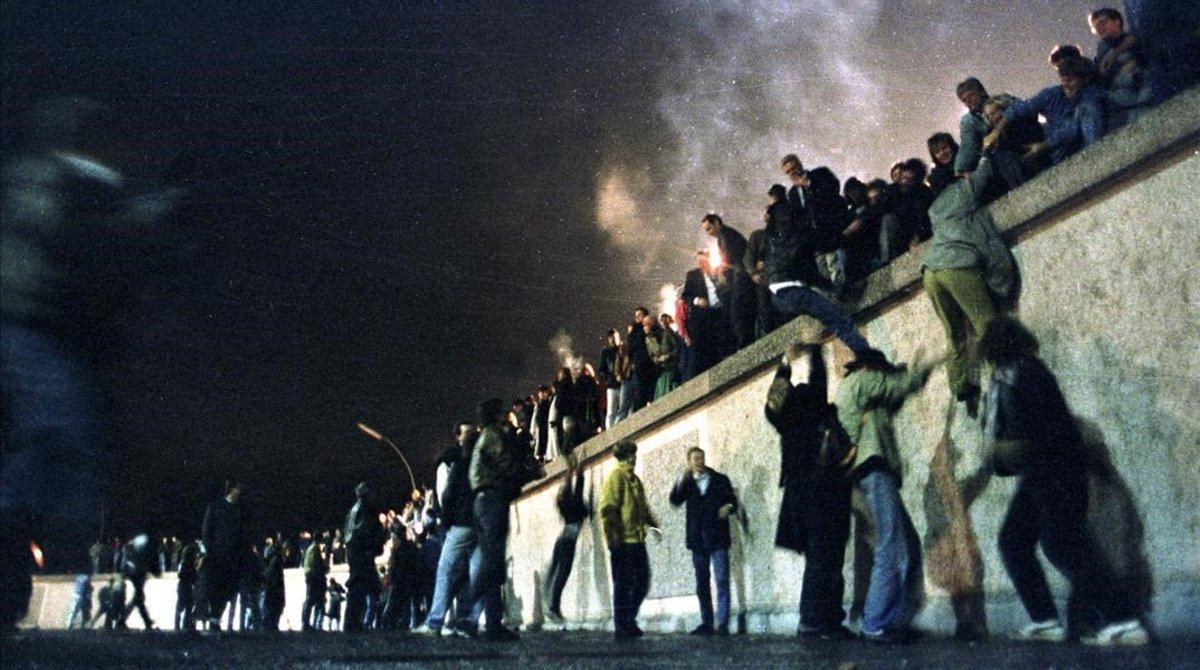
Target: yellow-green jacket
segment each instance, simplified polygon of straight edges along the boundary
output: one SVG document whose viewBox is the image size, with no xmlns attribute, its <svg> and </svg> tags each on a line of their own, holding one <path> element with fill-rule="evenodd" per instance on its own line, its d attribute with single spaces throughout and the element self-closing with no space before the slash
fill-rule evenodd
<svg viewBox="0 0 1200 670">
<path fill-rule="evenodd" d="M 610 548 L 622 544 L 644 543 L 648 528 L 657 524 L 649 507 L 641 481 L 634 472 L 631 464 L 619 461 L 616 468 L 605 480 L 599 500 L 598 509 L 605 537 Z"/>
<path fill-rule="evenodd" d="M 882 465 L 895 474 L 899 480 L 902 475 L 902 463 L 892 425 L 891 418 L 908 397 L 920 390 L 928 379 L 932 367 L 924 366 L 916 369 L 885 372 L 863 369 L 849 374 L 840 384 L 835 396 L 835 403 L 838 409 L 838 418 L 853 444 L 857 445 L 857 456 L 852 477 L 859 476 L 872 468 Z"/>
</svg>

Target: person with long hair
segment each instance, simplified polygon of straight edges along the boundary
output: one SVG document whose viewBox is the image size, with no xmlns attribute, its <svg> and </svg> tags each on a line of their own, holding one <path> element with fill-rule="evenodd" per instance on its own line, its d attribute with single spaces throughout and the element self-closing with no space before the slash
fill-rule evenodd
<svg viewBox="0 0 1200 670">
<path fill-rule="evenodd" d="M 1071 600 L 1094 610 L 1100 622 L 1095 632 L 1082 638 L 1085 643 L 1104 645 L 1144 645 L 1150 638 L 1140 619 L 1144 613 L 1128 581 L 1113 572 L 1087 529 L 1088 494 L 1087 457 L 1082 447 L 1083 439 L 1055 377 L 1037 355 L 1039 345 L 1034 335 L 1014 318 L 998 317 L 989 324 L 978 344 L 981 357 L 994 367 L 985 426 L 993 465 L 999 475 L 1018 476 L 1018 484 L 999 534 L 999 549 L 1006 570 L 1032 622 L 1019 631 L 1023 639 L 1060 641 L 1066 638 L 1066 629 L 1062 624 L 1035 549 L 1040 546 L 1047 559 L 1067 578 L 1071 586 Z"/>
</svg>

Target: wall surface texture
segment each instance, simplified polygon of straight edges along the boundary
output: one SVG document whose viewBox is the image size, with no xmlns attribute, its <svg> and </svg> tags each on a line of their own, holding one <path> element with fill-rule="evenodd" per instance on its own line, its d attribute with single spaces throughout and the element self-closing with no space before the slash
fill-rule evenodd
<svg viewBox="0 0 1200 670">
<path fill-rule="evenodd" d="M 1149 619 L 1162 632 L 1200 630 L 1200 423 L 1200 92 L 1192 89 L 991 205 L 998 226 L 1013 243 L 1025 285 L 1017 314 L 1041 339 L 1041 355 L 1054 372 L 1090 441 L 1113 465 L 1107 475 L 1094 480 L 1092 528 L 1107 554 L 1145 577 L 1153 606 Z M 804 558 L 772 546 L 780 499 L 778 438 L 762 414 L 775 362 L 791 340 L 816 340 L 820 328 L 803 317 L 793 321 L 577 450 L 594 495 L 614 466 L 611 445 L 627 436 L 640 444 L 638 470 L 665 534 L 648 545 L 654 578 L 641 620 L 649 630 L 684 631 L 699 622 L 690 556 L 684 547 L 684 514 L 666 503 L 671 483 L 683 472 L 686 449 L 698 445 L 707 451 L 709 465 L 731 476 L 745 512 L 734 525 L 732 583 L 735 624 L 741 631 L 793 633 Z M 980 471 L 980 425 L 950 401 L 944 372 L 938 371 L 923 392 L 911 399 L 894 421 L 905 462 L 902 497 L 922 542 L 925 600 L 916 625 L 946 634 L 958 627 L 1004 635 L 1026 621 L 999 559 L 995 539 L 1016 482 Z M 938 353 L 946 346 L 943 330 L 919 285 L 919 256 L 910 252 L 869 278 L 852 308 L 867 339 L 894 360 L 907 361 L 919 347 Z M 545 480 L 530 485 L 512 508 L 507 603 L 510 623 L 537 627 L 542 621 L 542 582 L 561 523 L 554 502 L 564 469 L 555 462 Z M 561 609 L 572 626 L 601 628 L 611 624 L 611 592 L 607 553 L 593 520 L 584 526 Z M 68 578 L 39 578 L 28 626 L 61 627 L 70 601 Z M 169 626 L 175 584 L 170 577 L 147 585 L 152 616 Z M 286 626 L 296 627 L 304 584 L 298 571 L 289 571 Z M 855 579 L 854 548 L 847 552 L 847 608 L 864 583 Z M 831 371 L 851 359 L 845 346 L 833 341 L 825 349 Z M 1064 582 L 1049 570 L 1057 595 L 1065 595 Z"/>
<path fill-rule="evenodd" d="M 1041 355 L 1056 375 L 1091 444 L 1112 463 L 1112 471 L 1094 479 L 1091 526 L 1108 554 L 1143 576 L 1153 593 L 1150 620 L 1161 631 L 1200 630 L 1200 408 L 1200 91 L 1193 90 L 1054 168 L 991 206 L 999 228 L 1012 240 L 1025 284 L 1017 315 L 1041 339 Z M 699 623 L 690 555 L 684 547 L 684 512 L 667 504 L 667 492 L 685 467 L 685 452 L 694 445 L 706 449 L 709 465 L 731 476 L 745 513 L 733 527 L 732 586 L 736 624 L 748 632 L 794 632 L 804 558 L 772 546 L 780 499 L 778 438 L 762 411 L 776 360 L 790 340 L 816 337 L 816 324 L 801 317 L 579 449 L 590 488 L 596 495 L 615 463 L 609 452 L 616 439 L 630 437 L 639 443 L 638 471 L 664 532 L 661 542 L 648 542 L 653 578 L 641 619 L 650 630 L 684 631 Z M 894 421 L 905 462 L 902 497 L 923 544 L 925 603 L 916 621 L 921 628 L 948 633 L 960 626 L 1001 635 L 1027 622 L 996 550 L 996 537 L 1016 482 L 980 471 L 981 426 L 949 398 L 944 371 L 937 371 L 924 391 L 910 400 Z M 894 360 L 907 361 L 919 347 L 938 353 L 946 346 L 943 330 L 919 284 L 919 256 L 911 253 L 870 278 L 854 308 L 862 333 Z M 562 470 L 556 466 L 546 481 L 532 484 L 512 508 L 509 615 L 514 623 L 539 624 L 544 596 L 539 588 L 561 523 L 554 505 Z M 589 628 L 610 625 L 611 598 L 608 556 L 594 519 L 583 530 L 561 610 L 571 623 Z M 825 349 L 831 371 L 852 357 L 843 345 L 832 341 Z M 847 608 L 851 605 L 856 583 L 853 546 L 847 554 Z M 1065 583 L 1050 569 L 1057 595 L 1065 596 Z"/>
</svg>

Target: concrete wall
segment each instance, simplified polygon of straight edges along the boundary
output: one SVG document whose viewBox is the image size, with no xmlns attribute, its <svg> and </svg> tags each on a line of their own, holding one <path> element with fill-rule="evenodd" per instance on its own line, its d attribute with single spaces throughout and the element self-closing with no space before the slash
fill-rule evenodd
<svg viewBox="0 0 1200 670">
<path fill-rule="evenodd" d="M 1096 481 L 1094 527 L 1110 554 L 1148 569 L 1153 591 L 1152 623 L 1164 632 L 1200 629 L 1200 355 L 1200 91 L 1194 89 L 1042 175 L 991 206 L 999 227 L 1014 243 L 1025 286 L 1017 315 L 1040 337 L 1042 352 L 1092 442 L 1109 456 L 1115 471 Z M 731 476 L 747 514 L 735 527 L 732 561 L 734 611 L 745 631 L 793 633 L 804 558 L 772 546 L 778 509 L 778 438 L 761 413 L 775 362 L 789 340 L 814 338 L 818 328 L 802 317 L 580 448 L 591 490 L 597 492 L 615 463 L 608 452 L 615 441 L 629 436 L 640 444 L 638 470 L 666 535 L 648 546 L 654 579 L 641 618 L 653 630 L 682 631 L 698 623 L 690 556 L 684 547 L 684 513 L 667 505 L 668 488 L 683 469 L 686 449 L 698 445 L 707 450 L 709 464 Z M 896 418 L 897 435 L 906 458 L 902 497 L 923 541 L 926 603 L 916 621 L 922 628 L 951 633 L 956 625 L 953 600 L 963 621 L 1001 635 L 1027 622 L 996 551 L 996 536 L 1016 482 L 992 477 L 974 500 L 964 500 L 964 487 L 980 470 L 980 424 L 960 411 L 953 415 L 943 370 Z M 946 343 L 942 328 L 919 285 L 919 257 L 910 253 L 869 279 L 853 311 L 867 339 L 895 360 L 908 360 L 919 347 L 941 352 Z M 560 522 L 553 503 L 563 470 L 556 466 L 545 481 L 531 485 L 512 508 L 509 617 L 535 627 L 541 620 L 542 596 L 536 585 L 545 573 Z M 593 521 L 584 527 L 562 611 L 577 626 L 604 627 L 612 616 L 607 551 Z M 843 344 L 826 346 L 831 371 L 851 358 Z M 849 607 L 854 574 L 850 550 L 846 568 Z M 1065 595 L 1064 583 L 1050 570 L 1057 595 Z"/>
<path fill-rule="evenodd" d="M 35 577 L 29 611 L 20 624 L 21 628 L 61 629 L 65 627 L 67 617 L 73 604 L 74 578 L 70 576 L 49 575 Z M 147 608 L 153 621 L 158 629 L 169 630 L 173 628 L 177 581 L 174 574 L 166 574 L 162 578 L 148 578 L 145 588 Z M 303 572 L 300 568 L 285 569 L 285 605 L 280 624 L 281 630 L 301 630 L 301 614 L 306 588 Z M 101 588 L 107 584 L 110 575 L 98 575 L 93 580 L 93 615 L 99 611 L 97 599 Z M 348 576 L 346 565 L 336 565 L 328 574 L 344 586 Z M 143 625 L 140 615 L 135 612 L 129 616 L 128 624 L 131 629 L 142 629 Z M 127 584 L 126 599 L 132 599 L 132 585 Z"/>
<path fill-rule="evenodd" d="M 1098 483 L 1095 528 L 1112 553 L 1134 564 L 1147 560 L 1154 594 L 1151 621 L 1163 632 L 1200 630 L 1200 389 L 1200 97 L 1200 90 L 1192 90 L 1042 175 L 991 206 L 999 228 L 1013 239 L 1025 286 L 1018 315 L 1041 339 L 1042 352 L 1092 441 L 1109 454 L 1115 475 Z M 778 437 L 762 416 L 762 407 L 775 363 L 789 341 L 817 337 L 818 325 L 801 317 L 579 448 L 591 489 L 597 492 L 615 463 L 608 453 L 616 440 L 630 436 L 640 444 L 638 471 L 665 532 L 663 541 L 649 543 L 653 580 L 641 619 L 650 630 L 684 631 L 698 622 L 690 556 L 684 547 L 683 514 L 665 502 L 671 482 L 682 472 L 686 449 L 703 446 L 713 467 L 731 476 L 746 513 L 735 528 L 732 555 L 733 610 L 743 631 L 793 633 L 804 558 L 772 546 L 778 509 Z M 979 471 L 980 426 L 960 412 L 950 416 L 945 375 L 940 370 L 896 418 L 897 436 L 907 457 L 902 496 L 923 543 L 926 603 L 916 622 L 924 628 L 947 633 L 955 630 L 954 600 L 963 619 L 1001 635 L 1026 622 L 996 552 L 995 539 L 1014 487 L 1012 479 L 992 478 L 975 500 L 964 500 L 963 492 Z M 870 342 L 896 360 L 907 360 L 919 346 L 938 352 L 946 346 L 943 331 L 919 286 L 919 257 L 909 253 L 870 277 L 852 310 Z M 511 510 L 508 616 L 513 623 L 541 624 L 541 582 L 561 523 L 552 501 L 562 478 L 562 464 L 553 464 L 546 480 L 530 485 Z M 607 552 L 592 522 L 584 526 L 562 608 L 574 626 L 605 627 L 612 616 Z M 62 628 L 71 600 L 70 579 L 50 576 L 37 578 L 27 626 Z M 169 627 L 174 607 L 174 577 L 148 581 L 148 605 L 160 627 Z M 287 572 L 287 602 L 282 626 L 296 630 L 304 594 L 303 575 L 296 568 Z M 851 358 L 839 342 L 825 348 L 832 370 Z M 850 550 L 846 568 L 849 606 L 855 578 Z M 1065 586 L 1051 569 L 1052 585 L 1061 597 Z"/>
</svg>

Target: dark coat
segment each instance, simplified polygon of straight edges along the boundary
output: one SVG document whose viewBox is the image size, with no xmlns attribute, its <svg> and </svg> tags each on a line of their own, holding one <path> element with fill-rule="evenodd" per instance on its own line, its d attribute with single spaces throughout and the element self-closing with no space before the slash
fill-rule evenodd
<svg viewBox="0 0 1200 670">
<path fill-rule="evenodd" d="M 995 439 L 1028 441 L 1028 447 L 1023 459 L 1008 463 L 996 464 L 1001 474 L 1062 473 L 1081 470 L 1086 465 L 1081 445 L 1083 441 L 1078 427 L 1054 376 L 1038 357 L 1026 354 L 1011 362 L 995 367 L 989 394 L 989 413 L 986 424 L 987 433 Z"/>
<path fill-rule="evenodd" d="M 653 382 L 657 375 L 657 368 L 650 357 L 646 345 L 646 337 L 642 325 L 636 323 L 627 340 L 627 349 L 632 366 L 634 375 L 645 382 Z"/>
<path fill-rule="evenodd" d="M 766 240 L 764 253 L 765 273 L 768 283 L 799 281 L 807 285 L 820 285 L 823 281 L 817 270 L 815 255 L 819 250 L 829 251 L 821 245 L 821 234 L 806 223 L 798 221 L 791 216 L 783 203 L 777 203 L 768 210 L 770 218 L 765 229 Z"/>
<path fill-rule="evenodd" d="M 747 240 L 740 232 L 724 224 L 716 237 L 718 244 L 718 248 L 722 256 L 725 265 L 740 269 L 746 252 Z"/>
<path fill-rule="evenodd" d="M 386 539 L 386 534 L 378 518 L 380 509 L 370 497 L 358 498 L 347 515 L 343 533 L 349 563 L 364 562 L 378 555 Z"/>
<path fill-rule="evenodd" d="M 445 499 L 441 501 L 444 521 L 450 526 L 471 527 L 474 522 L 472 507 L 473 499 L 469 479 L 469 470 L 474 444 L 469 439 L 466 445 L 453 445 L 444 451 L 438 464 L 447 464 L 449 472 L 444 495 Z"/>
<path fill-rule="evenodd" d="M 790 366 L 780 365 L 769 391 L 765 411 L 766 417 L 780 434 L 781 460 L 779 486 L 784 489 L 778 517 L 775 541 L 776 546 L 804 553 L 810 544 L 809 532 L 828 533 L 848 516 L 850 491 L 848 480 L 840 476 L 830 477 L 815 465 L 820 445 L 816 426 L 824 414 L 835 410 L 827 401 L 825 383 L 790 385 Z M 813 524 L 814 517 L 828 523 Z M 813 515 L 813 510 L 823 510 L 820 514 Z"/>
<path fill-rule="evenodd" d="M 265 563 L 263 573 L 264 589 L 266 597 L 270 603 L 283 607 L 285 596 L 284 565 L 284 558 L 282 550 L 276 545 L 272 545 L 265 551 Z"/>
<path fill-rule="evenodd" d="M 597 370 L 597 378 L 600 383 L 604 384 L 606 388 L 619 388 L 619 382 L 616 378 L 616 365 L 618 354 L 618 347 L 604 347 L 599 357 L 599 364 Z"/>
<path fill-rule="evenodd" d="M 713 308 L 700 308 L 695 306 L 694 302 L 695 298 L 701 298 L 708 299 L 708 293 L 703 271 L 698 268 L 695 268 L 686 272 L 682 298 L 689 313 L 689 322 L 695 317 L 698 311 L 709 310 Z M 717 290 L 717 296 L 721 303 L 721 309 L 729 307 L 732 299 L 732 290 L 733 284 L 728 272 L 723 272 L 722 276 L 713 279 Z"/>
<path fill-rule="evenodd" d="M 206 510 L 202 530 L 202 538 L 205 549 L 206 562 L 210 565 L 217 563 L 228 566 L 236 566 L 249 551 L 251 546 L 244 511 L 241 505 L 223 498 L 209 504 Z"/>
<path fill-rule="evenodd" d="M 731 504 L 736 511 L 737 502 L 732 485 L 728 477 L 710 468 L 708 472 L 710 478 L 706 493 L 702 495 L 691 470 L 675 484 L 669 496 L 670 503 L 677 507 L 686 503 L 686 547 L 693 551 L 709 551 L 728 548 L 731 543 L 728 517 L 724 519 L 719 518 L 718 511 L 724 505 Z"/>
</svg>

